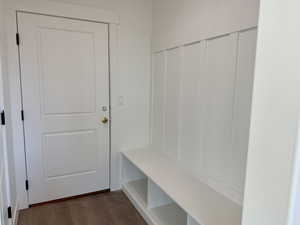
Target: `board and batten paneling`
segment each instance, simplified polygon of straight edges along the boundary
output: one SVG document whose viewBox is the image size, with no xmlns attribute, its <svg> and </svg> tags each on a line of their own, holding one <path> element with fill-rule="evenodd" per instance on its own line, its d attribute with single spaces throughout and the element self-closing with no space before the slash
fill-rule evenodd
<svg viewBox="0 0 300 225">
<path fill-rule="evenodd" d="M 204 145 L 204 136 L 207 124 L 206 125 L 207 117 L 207 109 L 206 104 L 209 98 L 208 93 L 207 77 L 205 76 L 204 65 L 206 43 L 203 41 L 201 42 L 183 47 L 183 70 L 184 78 L 182 75 L 180 98 L 180 147 L 180 159 L 181 161 L 189 171 L 198 176 L 203 170 L 203 152 L 195 149 L 203 149 Z"/>
<path fill-rule="evenodd" d="M 229 176 L 230 164 L 231 139 L 233 120 L 233 112 L 235 88 L 235 82 L 236 76 L 235 71 L 237 40 L 237 34 L 231 34 L 206 41 L 206 47 L 205 70 L 208 81 L 207 84 L 209 88 L 208 90 L 209 100 L 206 105 L 207 109 L 207 118 L 208 126 L 206 126 L 204 152 L 204 169 L 206 174 L 206 178 L 211 182 L 215 182 L 225 184 Z"/>
<path fill-rule="evenodd" d="M 243 190 L 244 188 L 245 177 L 247 160 L 247 153 L 249 137 L 249 129 L 250 123 L 252 96 L 255 63 L 256 47 L 257 31 L 258 30 L 254 29 L 243 32 L 239 32 L 238 48 L 237 67 L 236 74 L 237 72 L 236 88 L 235 101 L 234 116 L 233 133 L 232 140 L 233 138 L 232 171 L 232 178 L 231 182 L 237 185 L 238 190 Z"/>
<path fill-rule="evenodd" d="M 179 153 L 178 152 L 179 147 L 178 144 L 178 136 L 179 128 L 178 124 L 179 114 L 179 105 L 180 87 L 181 65 L 181 57 L 182 57 L 180 48 L 176 48 L 171 50 L 167 50 L 166 55 L 166 69 L 165 92 L 165 97 L 164 102 L 165 106 L 164 115 L 164 138 L 165 136 L 164 144 L 164 149 L 168 156 L 172 158 L 177 159 Z"/>
<path fill-rule="evenodd" d="M 152 144 L 172 158 L 176 160 L 191 173 L 221 193 L 238 203 L 242 203 L 247 156 L 252 90 L 256 44 L 256 29 L 254 28 L 182 46 L 172 50 L 168 50 L 153 54 L 153 76 L 152 87 L 153 91 L 152 130 Z"/>
<path fill-rule="evenodd" d="M 164 92 L 165 88 L 164 89 L 165 79 L 165 52 L 161 52 L 153 55 L 153 64 L 152 69 L 153 67 L 152 84 L 152 116 L 152 130 L 156 132 L 151 132 L 151 137 L 152 143 L 155 148 L 156 149 L 160 149 L 162 148 L 163 140 L 163 128 L 164 106 L 164 96 L 165 96 Z"/>
</svg>

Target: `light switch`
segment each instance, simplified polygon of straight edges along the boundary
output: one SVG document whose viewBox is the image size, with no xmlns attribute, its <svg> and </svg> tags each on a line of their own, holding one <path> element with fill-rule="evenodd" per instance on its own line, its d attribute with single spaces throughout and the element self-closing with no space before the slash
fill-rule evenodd
<svg viewBox="0 0 300 225">
<path fill-rule="evenodd" d="M 108 111 L 108 107 L 106 106 L 102 106 L 102 111 L 104 112 Z"/>
<path fill-rule="evenodd" d="M 124 106 L 125 104 L 124 96 L 119 96 L 118 99 L 118 105 L 120 106 Z"/>
</svg>

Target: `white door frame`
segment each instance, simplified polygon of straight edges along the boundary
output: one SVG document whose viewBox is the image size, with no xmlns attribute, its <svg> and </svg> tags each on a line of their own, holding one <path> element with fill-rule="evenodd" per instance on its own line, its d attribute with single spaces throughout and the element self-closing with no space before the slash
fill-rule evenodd
<svg viewBox="0 0 300 225">
<path fill-rule="evenodd" d="M 109 11 L 71 4 L 48 2 L 40 1 L 32 2 L 28 1 L 24 2 L 8 1 L 6 8 L 7 39 L 8 51 L 8 69 L 10 96 L 10 104 L 12 115 L 12 131 L 13 147 L 15 159 L 16 173 L 17 197 L 17 206 L 20 210 L 29 206 L 27 191 L 25 190 L 26 170 L 26 158 L 24 146 L 24 140 L 23 125 L 20 114 L 22 107 L 22 103 L 20 79 L 19 59 L 18 48 L 16 44 L 17 22 L 16 12 L 23 12 L 62 17 L 71 19 L 75 19 L 96 22 L 100 22 L 109 24 L 109 49 L 110 71 L 110 93 L 111 117 L 113 118 L 116 111 L 115 107 L 117 107 L 118 85 L 118 48 L 119 18 L 117 15 Z M 110 172 L 110 186 L 111 190 L 115 190 L 120 189 L 120 184 L 119 180 L 120 174 L 118 155 L 118 150 L 113 138 L 115 131 L 113 122 L 111 125 L 111 142 L 110 149 L 111 153 Z"/>
<path fill-rule="evenodd" d="M 300 115 L 298 121 L 297 142 L 295 148 L 294 166 L 293 171 L 292 184 L 292 188 L 290 198 L 290 204 L 288 221 L 288 225 L 299 225 L 300 219 L 299 211 L 300 209 Z"/>
</svg>

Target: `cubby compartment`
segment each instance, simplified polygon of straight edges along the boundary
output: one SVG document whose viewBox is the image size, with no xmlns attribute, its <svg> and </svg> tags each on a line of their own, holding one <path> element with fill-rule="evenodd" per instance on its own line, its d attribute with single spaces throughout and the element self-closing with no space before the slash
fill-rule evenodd
<svg viewBox="0 0 300 225">
<path fill-rule="evenodd" d="M 130 199 L 132 201 L 137 202 L 135 203 L 141 205 L 144 207 L 148 206 L 147 205 L 147 192 L 148 187 L 147 178 L 141 171 L 128 160 L 124 157 L 122 160 L 122 185 L 123 189 L 126 194 Z"/>
<path fill-rule="evenodd" d="M 197 224 L 196 220 L 195 220 L 190 216 L 188 216 L 187 219 L 187 225 L 202 225 L 198 223 Z"/>
<path fill-rule="evenodd" d="M 187 220 L 188 216 L 186 212 L 154 182 L 147 176 L 142 172 L 140 168 L 124 155 L 123 154 L 122 161 L 122 187 L 124 192 L 144 218 L 149 225 L 187 225 Z"/>
<path fill-rule="evenodd" d="M 176 204 L 165 192 L 161 190 L 161 188 L 149 179 L 148 180 L 148 208 L 150 212 L 151 215 L 156 223 L 156 224 L 163 225 L 186 225 L 187 223 L 187 213 Z"/>
</svg>

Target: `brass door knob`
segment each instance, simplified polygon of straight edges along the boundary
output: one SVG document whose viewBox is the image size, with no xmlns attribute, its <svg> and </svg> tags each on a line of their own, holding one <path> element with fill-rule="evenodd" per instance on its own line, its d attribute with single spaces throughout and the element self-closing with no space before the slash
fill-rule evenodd
<svg viewBox="0 0 300 225">
<path fill-rule="evenodd" d="M 103 125 L 104 124 L 108 123 L 109 119 L 106 117 L 105 116 L 102 120 Z"/>
</svg>

